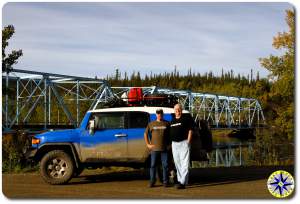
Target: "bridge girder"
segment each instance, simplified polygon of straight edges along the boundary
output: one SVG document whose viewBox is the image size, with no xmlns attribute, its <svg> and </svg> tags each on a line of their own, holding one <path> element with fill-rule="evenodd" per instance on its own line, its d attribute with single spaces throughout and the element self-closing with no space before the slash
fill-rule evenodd
<svg viewBox="0 0 300 204">
<path fill-rule="evenodd" d="M 2 104 L 3 128 L 7 130 L 11 129 L 14 125 L 31 124 L 38 124 L 43 123 L 45 130 L 49 124 L 55 123 L 59 124 L 61 119 L 68 121 L 67 124 L 76 127 L 79 125 L 81 118 L 91 105 L 96 103 L 107 102 L 110 98 L 114 97 L 106 80 L 84 77 L 71 76 L 51 73 L 30 71 L 26 70 L 13 69 L 2 74 L 2 80 L 6 85 L 2 87 L 5 92 L 5 102 Z M 38 117 L 38 121 L 31 121 L 30 118 L 34 115 Z M 58 114 L 53 113 L 53 107 L 57 107 Z M 81 110 L 81 106 L 84 103 L 89 105 Z M 75 111 L 69 108 L 75 105 Z M 64 114 L 59 113 L 60 110 Z"/>
<path fill-rule="evenodd" d="M 128 92 L 132 87 L 110 87 L 107 81 L 99 79 L 48 73 L 14 69 L 2 74 L 2 81 L 5 82 L 5 95 L 1 96 L 5 99 L 2 107 L 3 125 L 4 129 L 9 129 L 16 125 L 27 123 L 43 123 L 45 130 L 49 124 L 60 123 L 60 116 L 74 127 L 78 126 L 81 119 L 86 111 L 95 109 L 103 104 L 116 99 L 122 99 L 121 95 Z M 207 120 L 212 127 L 220 128 L 223 127 L 229 128 L 234 127 L 240 128 L 245 126 L 250 127 L 257 125 L 265 124 L 265 120 L 261 105 L 256 99 L 250 98 L 228 96 L 205 93 L 193 92 L 186 90 L 179 90 L 162 88 L 154 86 L 142 87 L 144 94 L 152 94 L 156 93 L 172 95 L 176 96 L 185 109 L 189 110 L 195 119 L 200 119 Z M 31 121 L 32 114 L 38 116 L 39 121 Z M 14 90 L 14 94 L 10 94 L 10 90 Z M 53 112 L 55 106 L 58 113 Z M 75 110 L 70 108 L 75 105 Z"/>
<path fill-rule="evenodd" d="M 225 127 L 230 128 L 234 127 L 238 128 L 247 127 L 256 127 L 261 125 L 265 125 L 265 120 L 262 108 L 258 100 L 253 98 L 238 97 L 221 95 L 206 93 L 194 92 L 187 90 L 181 90 L 162 88 L 154 86 L 148 87 L 110 87 L 116 95 L 121 98 L 121 95 L 128 92 L 131 88 L 143 88 L 143 95 L 157 93 L 162 94 L 173 95 L 178 97 L 178 102 L 182 104 L 185 109 L 189 110 L 195 119 L 203 120 L 207 120 L 212 127 L 218 128 Z"/>
</svg>

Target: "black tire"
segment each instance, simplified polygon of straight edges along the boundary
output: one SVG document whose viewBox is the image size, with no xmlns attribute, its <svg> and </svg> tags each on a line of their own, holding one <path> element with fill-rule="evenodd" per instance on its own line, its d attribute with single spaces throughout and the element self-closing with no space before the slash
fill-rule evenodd
<svg viewBox="0 0 300 204">
<path fill-rule="evenodd" d="M 54 150 L 50 152 L 49 152 L 43 156 L 40 166 L 40 173 L 43 179 L 48 183 L 54 185 L 64 184 L 68 182 L 72 177 L 74 173 L 74 164 L 73 160 L 69 155 L 69 154 L 61 150 Z"/>
</svg>

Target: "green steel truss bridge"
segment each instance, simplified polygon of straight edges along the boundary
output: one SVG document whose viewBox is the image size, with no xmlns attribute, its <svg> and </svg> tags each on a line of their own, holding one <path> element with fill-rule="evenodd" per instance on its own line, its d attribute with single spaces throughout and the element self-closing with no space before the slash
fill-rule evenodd
<svg viewBox="0 0 300 204">
<path fill-rule="evenodd" d="M 122 98 L 132 87 L 110 87 L 107 81 L 101 79 L 66 75 L 16 69 L 12 69 L 7 72 L 3 72 L 2 77 L 2 130 L 11 130 L 17 128 L 30 128 L 45 129 L 69 127 L 78 127 L 82 118 L 86 111 L 104 107 L 105 104 L 113 103 Z M 212 128 L 221 129 L 235 129 L 263 127 L 265 124 L 265 120 L 262 108 L 258 100 L 253 98 L 238 97 L 221 95 L 209 93 L 194 92 L 187 90 L 176 90 L 153 86 L 149 87 L 138 87 L 143 89 L 143 94 L 164 94 L 176 96 L 178 102 L 182 104 L 184 108 L 190 111 L 195 119 L 199 119 L 206 120 Z"/>
</svg>

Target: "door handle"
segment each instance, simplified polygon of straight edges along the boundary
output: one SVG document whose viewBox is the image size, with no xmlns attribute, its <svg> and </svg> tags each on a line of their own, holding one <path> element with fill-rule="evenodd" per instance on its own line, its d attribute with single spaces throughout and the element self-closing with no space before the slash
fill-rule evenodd
<svg viewBox="0 0 300 204">
<path fill-rule="evenodd" d="M 115 137 L 127 137 L 127 134 L 115 134 Z"/>
</svg>

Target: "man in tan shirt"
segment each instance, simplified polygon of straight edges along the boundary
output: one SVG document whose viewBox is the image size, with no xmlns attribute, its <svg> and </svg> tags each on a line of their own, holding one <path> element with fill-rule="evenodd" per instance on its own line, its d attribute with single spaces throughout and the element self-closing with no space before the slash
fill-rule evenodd
<svg viewBox="0 0 300 204">
<path fill-rule="evenodd" d="M 145 131 L 144 136 L 145 141 L 148 148 L 151 152 L 151 156 L 150 177 L 150 182 L 149 187 L 153 187 L 156 181 L 156 170 L 158 157 L 160 156 L 161 158 L 163 169 L 163 183 L 166 188 L 168 185 L 168 160 L 167 147 L 170 143 L 169 134 L 169 122 L 163 120 L 163 111 L 162 109 L 158 109 L 157 111 L 156 109 L 156 117 L 157 117 L 156 121 L 153 121 L 148 124 Z"/>
</svg>

